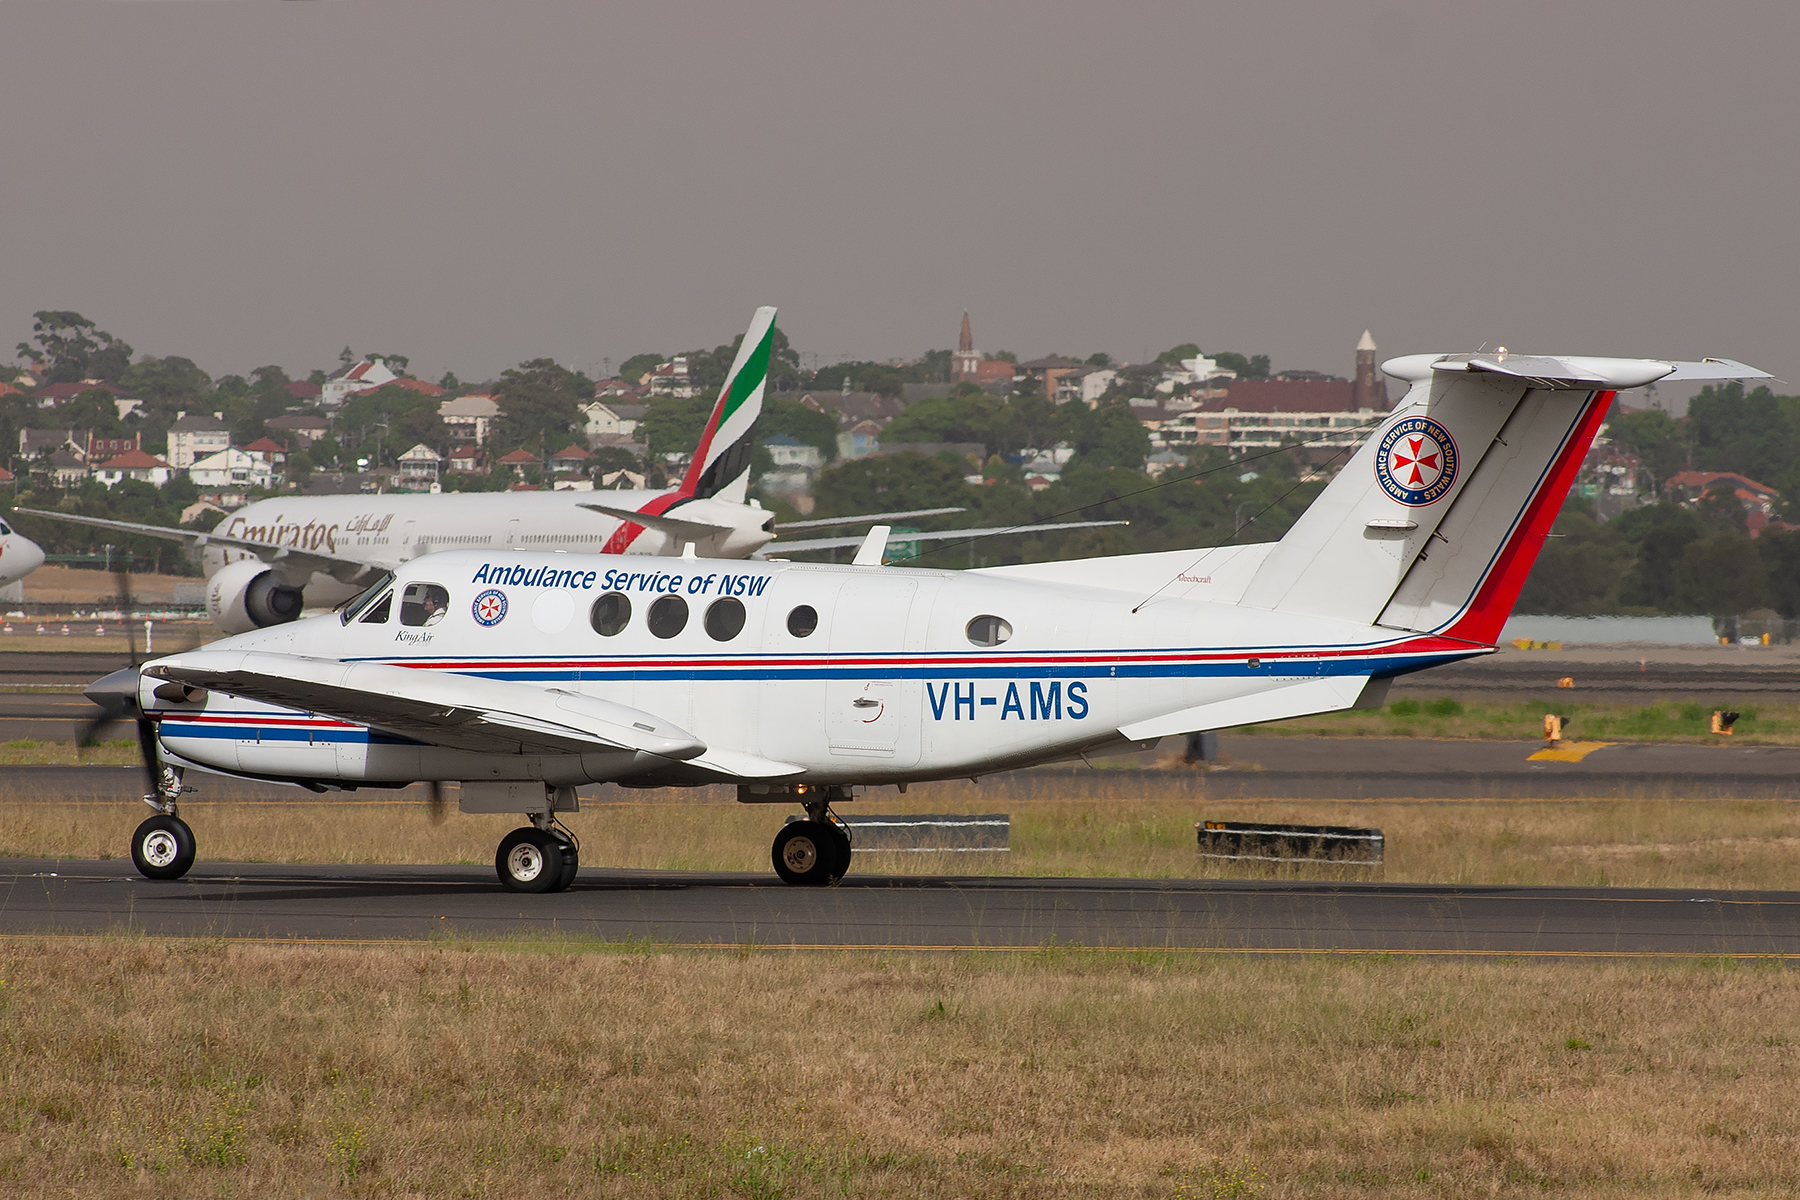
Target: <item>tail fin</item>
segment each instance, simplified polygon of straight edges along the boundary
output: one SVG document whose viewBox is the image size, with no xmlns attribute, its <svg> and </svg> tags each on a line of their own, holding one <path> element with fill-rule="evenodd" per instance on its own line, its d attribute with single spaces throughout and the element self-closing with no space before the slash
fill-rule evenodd
<svg viewBox="0 0 1800 1200">
<path fill-rule="evenodd" d="M 1617 391 L 1664 379 L 1767 377 L 1738 363 L 1507 356 L 1504 351 L 1494 355 L 1410 356 L 1383 364 L 1385 372 L 1413 383 L 1410 392 L 1266 558 L 1240 602 L 1247 607 L 1331 617 L 1491 645 L 1497 638 Z"/>
<path fill-rule="evenodd" d="M 773 343 L 776 308 L 767 306 L 757 309 L 743 339 L 677 494 L 683 497 L 719 499 L 742 504 L 746 499 L 755 425 L 761 411 Z"/>
</svg>

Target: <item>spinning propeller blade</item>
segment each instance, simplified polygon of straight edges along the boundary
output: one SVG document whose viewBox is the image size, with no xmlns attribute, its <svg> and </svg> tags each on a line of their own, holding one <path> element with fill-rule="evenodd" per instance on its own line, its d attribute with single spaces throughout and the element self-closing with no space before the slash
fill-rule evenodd
<svg viewBox="0 0 1800 1200">
<path fill-rule="evenodd" d="M 444 790 L 444 785 L 441 781 L 433 780 L 428 783 L 427 813 L 432 825 L 441 825 L 447 817 L 447 800 Z"/>
</svg>

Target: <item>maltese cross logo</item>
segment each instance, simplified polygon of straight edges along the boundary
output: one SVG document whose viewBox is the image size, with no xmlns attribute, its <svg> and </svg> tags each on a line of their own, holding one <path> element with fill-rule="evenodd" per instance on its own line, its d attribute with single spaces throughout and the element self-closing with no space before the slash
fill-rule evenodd
<svg viewBox="0 0 1800 1200">
<path fill-rule="evenodd" d="M 1393 499 L 1403 504 L 1416 507 L 1432 503 L 1443 496 L 1453 483 L 1457 468 L 1456 448 L 1448 430 L 1437 421 L 1426 417 L 1410 417 L 1397 422 L 1382 438 L 1376 461 L 1376 476 L 1384 491 Z"/>
<path fill-rule="evenodd" d="M 472 608 L 474 618 L 481 625 L 490 627 L 497 624 L 505 617 L 508 606 L 506 597 L 501 591 L 490 589 L 483 592 L 475 599 Z"/>
</svg>

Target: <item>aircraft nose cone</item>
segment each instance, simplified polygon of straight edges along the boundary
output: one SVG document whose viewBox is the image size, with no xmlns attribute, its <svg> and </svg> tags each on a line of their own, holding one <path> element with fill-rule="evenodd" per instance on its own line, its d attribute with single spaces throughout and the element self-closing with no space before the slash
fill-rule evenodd
<svg viewBox="0 0 1800 1200">
<path fill-rule="evenodd" d="M 44 563 L 45 555 L 41 547 L 29 539 L 15 535 L 6 545 L 4 554 L 0 556 L 0 584 L 9 584 L 25 577 Z"/>
<path fill-rule="evenodd" d="M 112 717 L 127 718 L 135 716 L 140 677 L 137 668 L 123 668 L 107 675 L 89 685 L 84 691 L 85 696 Z"/>
</svg>

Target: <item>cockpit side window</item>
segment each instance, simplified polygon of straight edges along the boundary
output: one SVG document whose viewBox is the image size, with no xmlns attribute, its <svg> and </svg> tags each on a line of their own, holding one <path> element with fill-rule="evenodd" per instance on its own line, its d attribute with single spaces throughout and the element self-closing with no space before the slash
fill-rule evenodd
<svg viewBox="0 0 1800 1200">
<path fill-rule="evenodd" d="M 402 595 L 400 610 L 400 624 L 407 626 L 433 626 L 442 619 L 448 607 L 449 598 L 447 589 L 437 584 L 416 582 L 407 584 Z"/>
<path fill-rule="evenodd" d="M 379 596 L 383 594 L 393 577 L 391 573 L 383 572 L 366 588 L 341 606 L 341 623 L 347 624 L 354 620 Z"/>
<path fill-rule="evenodd" d="M 13 532 L 9 526 L 3 522 L 0 522 L 0 536 L 10 536 Z"/>
<path fill-rule="evenodd" d="M 360 623 L 385 624 L 388 620 L 391 612 L 392 602 L 392 592 L 390 590 L 383 593 L 367 610 L 360 618 Z"/>
</svg>

